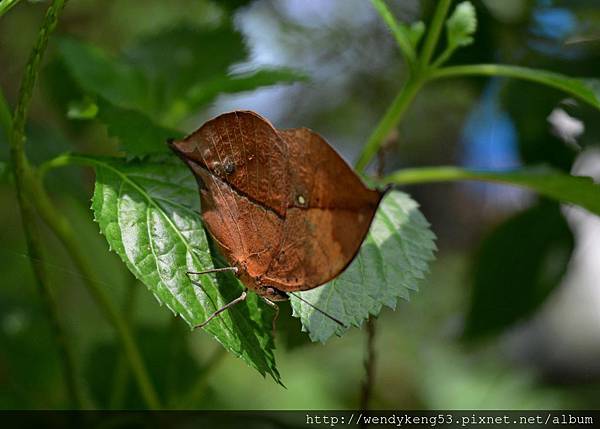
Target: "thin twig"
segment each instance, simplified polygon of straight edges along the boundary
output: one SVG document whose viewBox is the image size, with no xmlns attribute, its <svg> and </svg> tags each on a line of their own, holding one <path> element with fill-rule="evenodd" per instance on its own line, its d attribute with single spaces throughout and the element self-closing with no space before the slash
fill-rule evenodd
<svg viewBox="0 0 600 429">
<path fill-rule="evenodd" d="M 30 169 L 24 150 L 25 140 L 25 126 L 30 103 L 50 34 L 56 26 L 60 14 L 64 8 L 66 0 L 54 0 L 48 9 L 35 44 L 32 49 L 23 77 L 12 123 L 9 141 L 11 160 L 15 181 L 17 197 L 30 260 L 38 288 L 47 311 L 53 333 L 60 353 L 66 385 L 70 401 L 75 407 L 82 408 L 83 404 L 83 395 L 78 384 L 72 350 L 67 342 L 58 306 L 53 297 L 48 274 L 43 263 L 45 259 L 40 235 L 35 218 L 35 211 L 27 191 L 27 179 Z"/>
<path fill-rule="evenodd" d="M 421 55 L 420 54 L 421 69 L 424 70 L 429 66 L 431 59 L 438 44 L 443 26 L 451 4 L 453 0 L 439 0 L 436 7 L 433 17 L 428 30 Z"/>
<path fill-rule="evenodd" d="M 371 315 L 367 322 L 366 331 L 367 329 L 367 337 L 365 347 L 365 359 L 364 361 L 365 375 L 361 388 L 360 403 L 360 409 L 365 411 L 369 409 L 375 382 L 376 354 L 375 344 L 376 328 L 376 319 Z M 385 154 L 386 150 L 395 140 L 397 136 L 391 133 L 386 140 L 386 144 L 383 145 L 378 152 L 378 160 L 376 176 L 379 179 L 385 175 Z"/>
<path fill-rule="evenodd" d="M 376 329 L 376 318 L 370 317 L 366 324 L 367 336 L 365 347 L 366 351 L 365 361 L 364 359 L 365 377 L 361 385 L 360 406 L 360 410 L 368 410 L 370 405 L 375 381 L 376 355 L 375 343 Z"/>
<path fill-rule="evenodd" d="M 398 23 L 386 4 L 384 0 L 371 0 L 372 4 L 381 17 L 385 22 L 396 40 L 398 46 L 404 55 L 407 62 L 412 72 L 416 59 L 416 54 L 408 33 L 406 29 L 403 25 Z"/>
</svg>

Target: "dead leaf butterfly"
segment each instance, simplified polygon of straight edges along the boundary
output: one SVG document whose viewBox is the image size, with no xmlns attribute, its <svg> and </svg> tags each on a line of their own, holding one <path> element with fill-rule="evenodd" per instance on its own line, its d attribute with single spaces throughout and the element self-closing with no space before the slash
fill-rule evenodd
<svg viewBox="0 0 600 429">
<path fill-rule="evenodd" d="M 169 142 L 170 147 L 191 169 L 199 185 L 202 221 L 230 266 L 247 289 L 255 292 L 270 303 L 288 299 L 288 293 L 316 288 L 335 278 L 351 263 L 364 240 L 384 192 L 367 188 L 357 175 L 321 136 L 306 128 L 278 130 L 266 119 L 251 111 L 236 111 L 223 114 L 207 122 L 185 139 Z M 245 290 L 243 295 L 211 316 L 202 326 L 222 311 L 247 297 Z"/>
</svg>

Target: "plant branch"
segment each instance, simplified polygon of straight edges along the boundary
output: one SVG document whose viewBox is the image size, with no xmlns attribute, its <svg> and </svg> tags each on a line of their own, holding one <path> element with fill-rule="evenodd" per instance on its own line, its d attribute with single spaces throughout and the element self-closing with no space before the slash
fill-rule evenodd
<svg viewBox="0 0 600 429">
<path fill-rule="evenodd" d="M 437 69 L 447 62 L 451 57 L 458 47 L 454 46 L 447 46 L 444 50 L 434 62 L 432 66 L 433 70 Z"/>
<path fill-rule="evenodd" d="M 57 24 L 58 17 L 64 8 L 66 0 L 54 0 L 48 9 L 38 36 L 27 63 L 21 84 L 13 120 L 10 122 L 10 115 L 3 114 L 3 126 L 12 122 L 9 138 L 11 162 L 15 181 L 17 197 L 30 260 L 38 288 L 47 311 L 52 329 L 61 357 L 66 385 L 70 400 L 77 408 L 82 408 L 83 402 L 83 395 L 78 386 L 72 350 L 67 341 L 60 316 L 60 311 L 56 302 L 53 297 L 49 277 L 44 264 L 45 258 L 40 236 L 35 217 L 35 211 L 27 194 L 27 176 L 31 170 L 24 151 L 25 139 L 25 124 L 34 87 L 38 77 L 42 58 L 48 43 L 49 36 Z"/>
<path fill-rule="evenodd" d="M 504 184 L 527 188 L 549 198 L 562 202 L 576 204 L 600 216 L 600 185 L 596 184 L 588 177 L 574 176 L 566 174 L 562 171 L 543 166 L 529 167 L 507 171 L 485 171 L 469 170 L 457 167 L 447 166 L 435 167 L 411 168 L 392 173 L 383 179 L 381 183 L 404 185 L 411 184 L 456 181 L 480 181 Z"/>
<path fill-rule="evenodd" d="M 427 77 L 428 80 L 457 77 L 472 76 L 498 76 L 514 78 L 534 82 L 561 90 L 585 102 L 600 110 L 600 99 L 594 90 L 586 84 L 584 80 L 573 78 L 549 71 L 532 69 L 526 67 L 498 64 L 473 64 L 469 65 L 453 66 L 436 69 L 430 72 Z"/>
<path fill-rule="evenodd" d="M 366 351 L 365 360 L 364 359 L 365 377 L 361 387 L 360 406 L 359 404 L 360 410 L 368 410 L 369 408 L 375 381 L 376 353 L 375 345 L 376 329 L 376 320 L 372 315 L 368 320 L 366 325 L 367 331 L 367 338 L 365 347 Z"/>
<path fill-rule="evenodd" d="M 363 148 L 355 165 L 356 170 L 361 174 L 378 152 L 382 144 L 390 133 L 396 126 L 419 91 L 423 84 L 423 80 L 409 79 L 394 100 L 376 127 Z"/>
<path fill-rule="evenodd" d="M 416 59 L 416 54 L 406 30 L 398 23 L 387 6 L 384 0 L 370 0 L 374 7 L 385 22 L 395 38 L 398 46 L 404 55 L 411 70 L 413 70 Z"/>
<path fill-rule="evenodd" d="M 105 292 L 93 279 L 94 273 L 85 256 L 85 250 L 79 246 L 78 238 L 70 225 L 70 221 L 56 209 L 38 177 L 31 177 L 29 184 L 32 193 L 37 196 L 34 200 L 39 214 L 65 247 L 77 268 L 82 274 L 83 279 L 88 290 L 105 315 L 108 321 L 114 328 L 147 406 L 152 409 L 160 409 L 160 401 L 148 374 L 140 352 L 129 325 Z"/>
<path fill-rule="evenodd" d="M 426 70 L 429 65 L 434 52 L 439 40 L 445 20 L 449 10 L 452 0 L 439 0 L 431 23 L 429 26 L 420 59 L 421 70 Z"/>
</svg>

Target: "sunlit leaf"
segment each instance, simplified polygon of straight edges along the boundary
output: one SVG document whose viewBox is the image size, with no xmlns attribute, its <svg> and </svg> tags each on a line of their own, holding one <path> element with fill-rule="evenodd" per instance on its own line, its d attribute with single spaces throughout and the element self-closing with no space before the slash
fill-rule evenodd
<svg viewBox="0 0 600 429">
<path fill-rule="evenodd" d="M 359 326 L 371 315 L 378 315 L 384 305 L 395 309 L 398 298 L 409 299 L 411 291 L 418 290 L 418 282 L 423 279 L 436 249 L 434 242 L 435 237 L 426 220 L 418 209 L 418 204 L 405 193 L 394 191 L 388 194 L 381 203 L 367 237 L 354 261 L 340 276 L 327 284 L 309 291 L 299 293 L 303 299 L 349 326 Z M 346 329 L 292 295 L 291 300 L 295 315 L 301 319 L 304 328 L 309 334 L 312 340 L 324 342 L 333 335 L 342 335 Z"/>
<path fill-rule="evenodd" d="M 161 304 L 165 305 L 175 314 L 179 315 L 192 327 L 204 322 L 209 315 L 240 294 L 243 289 L 234 276 L 227 274 L 219 275 L 219 281 L 212 274 L 197 277 L 203 287 L 194 286 L 185 271 L 202 271 L 213 267 L 208 241 L 200 221 L 198 189 L 194 179 L 175 157 L 157 157 L 143 161 L 126 162 L 116 159 L 84 158 L 96 168 L 96 182 L 92 207 L 96 219 L 112 250 L 118 254 L 133 274 L 147 286 Z M 272 309 L 251 293 L 248 300 L 235 306 L 212 321 L 203 329 L 217 339 L 228 351 L 241 358 L 264 375 L 269 374 L 279 383 L 279 375 L 275 366 L 271 333 Z"/>
<path fill-rule="evenodd" d="M 473 43 L 473 35 L 477 28 L 477 19 L 474 6 L 468 1 L 465 1 L 458 4 L 450 17 L 446 22 L 447 34 L 447 42 L 450 49 L 455 49 L 459 47 L 467 46 Z"/>
</svg>

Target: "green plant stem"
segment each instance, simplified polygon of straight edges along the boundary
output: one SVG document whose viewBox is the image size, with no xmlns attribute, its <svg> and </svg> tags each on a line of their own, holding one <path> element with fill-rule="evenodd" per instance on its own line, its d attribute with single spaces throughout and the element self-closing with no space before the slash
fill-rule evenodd
<svg viewBox="0 0 600 429">
<path fill-rule="evenodd" d="M 555 73 L 542 70 L 537 70 L 518 66 L 498 64 L 472 64 L 466 65 L 446 67 L 431 71 L 426 78 L 429 80 L 447 78 L 471 76 L 497 76 L 514 78 L 524 80 L 541 84 L 558 89 L 590 104 L 600 110 L 600 102 L 597 95 L 588 87 L 583 93 L 580 80 L 571 78 Z"/>
<path fill-rule="evenodd" d="M 51 202 L 50 198 L 40 182 L 39 177 L 31 177 L 29 184 L 32 193 L 36 195 L 35 202 L 39 214 L 57 236 L 68 252 L 80 272 L 90 293 L 116 331 L 117 335 L 147 406 L 152 409 L 159 409 L 161 404 L 148 374 L 140 352 L 130 328 L 126 321 L 102 288 L 93 280 L 94 273 L 85 256 L 85 250 L 79 246 L 78 237 L 70 225 L 70 221 L 58 211 Z"/>
<path fill-rule="evenodd" d="M 432 167 L 410 168 L 404 169 L 390 174 L 382 179 L 382 183 L 393 183 L 399 185 L 405 185 L 421 183 L 441 182 L 446 181 L 471 180 L 481 179 L 481 175 L 484 175 L 485 173 L 472 172 L 458 167 L 446 166 Z"/>
<path fill-rule="evenodd" d="M 454 47 L 448 46 L 439 56 L 433 63 L 431 68 L 434 70 L 438 69 L 440 67 L 448 61 L 456 50 L 457 48 L 458 47 Z"/>
<path fill-rule="evenodd" d="M 400 49 L 404 55 L 411 70 L 413 70 L 416 59 L 416 54 L 405 29 L 400 26 L 387 6 L 384 0 L 370 0 L 374 7 L 385 22 L 395 38 Z"/>
<path fill-rule="evenodd" d="M 570 177 L 574 180 L 586 179 L 578 176 L 570 176 L 554 170 L 544 169 L 543 167 L 502 171 L 486 171 L 470 170 L 452 166 L 440 166 L 438 167 L 424 167 L 403 169 L 390 174 L 382 179 L 381 183 L 403 185 L 457 181 L 480 181 L 503 184 L 528 188 L 548 197 L 580 205 L 595 213 L 600 213 L 600 204 L 589 205 L 578 195 L 572 194 L 568 197 L 564 198 L 564 189 L 560 192 L 550 189 L 548 185 L 557 173 L 565 177 Z M 599 187 L 591 182 L 584 182 L 586 186 Z"/>
<path fill-rule="evenodd" d="M 370 316 L 366 323 L 367 337 L 365 347 L 365 356 L 364 361 L 365 377 L 361 386 L 361 392 L 359 404 L 359 409 L 366 411 L 370 409 L 370 407 L 375 381 L 376 357 L 375 339 L 376 337 L 376 319 L 372 316 Z"/>
<path fill-rule="evenodd" d="M 424 82 L 418 79 L 409 79 L 394 100 L 376 127 L 363 148 L 355 165 L 356 170 L 361 174 L 379 150 L 385 139 L 396 126 L 417 94 Z"/>
<path fill-rule="evenodd" d="M 13 7 L 21 0 L 0 0 L 0 18 Z"/>
<path fill-rule="evenodd" d="M 499 64 L 470 64 L 468 65 L 463 65 L 446 67 L 435 70 L 429 73 L 429 79 L 435 79 L 470 76 L 476 75 L 483 76 L 502 76 L 528 80 L 542 83 L 546 83 L 543 77 L 536 78 L 537 73 L 532 73 L 533 70 L 523 67 Z"/>
<path fill-rule="evenodd" d="M 429 65 L 434 52 L 439 40 L 445 20 L 449 10 L 452 0 L 438 0 L 438 1 L 431 24 L 429 26 L 423 48 L 420 57 L 420 67 L 421 71 L 425 71 Z"/>
<path fill-rule="evenodd" d="M 38 77 L 42 58 L 47 46 L 49 36 L 57 24 L 58 18 L 65 5 L 66 0 L 54 0 L 48 9 L 36 41 L 26 66 L 9 134 L 10 153 L 19 207 L 28 250 L 37 285 L 48 314 L 52 330 L 60 353 L 68 395 L 71 403 L 81 409 L 83 405 L 83 395 L 78 385 L 72 350 L 67 341 L 62 323 L 58 306 L 52 295 L 49 277 L 44 264 L 45 258 L 40 236 L 35 217 L 35 211 L 27 193 L 27 176 L 31 170 L 24 151 L 25 139 L 25 124 L 34 87 Z M 10 117 L 4 113 L 3 124 L 10 122 Z"/>
<path fill-rule="evenodd" d="M 439 0 L 431 23 L 428 30 L 421 55 L 419 59 L 419 68 L 416 75 L 411 76 L 394 100 L 364 146 L 355 165 L 356 170 L 361 174 L 379 150 L 386 137 L 399 122 L 416 95 L 428 78 L 429 73 L 428 70 L 431 58 L 439 40 L 444 22 L 449 10 L 452 0 Z M 387 23 L 388 18 L 380 11 Z M 377 8 L 377 1 L 373 3 Z M 392 25 L 388 23 L 392 29 Z"/>
</svg>

